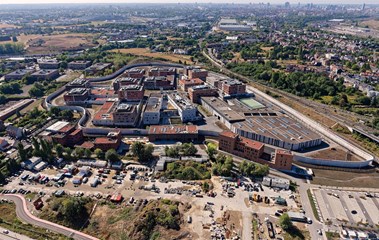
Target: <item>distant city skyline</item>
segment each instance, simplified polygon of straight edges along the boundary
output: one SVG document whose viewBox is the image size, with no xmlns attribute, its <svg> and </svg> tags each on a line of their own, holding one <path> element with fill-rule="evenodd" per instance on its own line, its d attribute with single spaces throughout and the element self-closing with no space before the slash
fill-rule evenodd
<svg viewBox="0 0 379 240">
<path fill-rule="evenodd" d="M 220 0 L 143 0 L 141 1 L 135 0 L 77 0 L 1 0 L 0 4 L 50 4 L 69 3 L 73 4 L 88 3 L 117 4 L 115 3 L 197 3 L 246 3 L 244 4 L 253 3 L 257 4 L 261 2 L 265 3 L 276 4 L 285 4 L 286 0 L 243 0 L 236 1 Z M 292 4 L 306 4 L 310 3 L 317 4 L 370 4 L 378 4 L 379 6 L 378 0 L 366 0 L 362 1 L 350 0 L 304 0 L 299 1 L 293 0 L 294 1 L 288 0 Z"/>
</svg>

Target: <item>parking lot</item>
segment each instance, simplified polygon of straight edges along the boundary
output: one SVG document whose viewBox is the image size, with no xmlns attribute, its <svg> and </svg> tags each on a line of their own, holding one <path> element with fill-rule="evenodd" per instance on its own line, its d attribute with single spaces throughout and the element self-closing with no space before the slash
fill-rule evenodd
<svg viewBox="0 0 379 240">
<path fill-rule="evenodd" d="M 223 219 L 227 219 L 227 226 L 232 226 L 236 234 L 244 237 L 241 239 L 251 239 L 252 216 L 253 212 L 266 216 L 274 216 L 277 210 L 294 211 L 299 210 L 291 191 L 275 189 L 258 184 L 246 179 L 240 184 L 217 177 L 210 179 L 213 185 L 212 194 L 206 194 L 201 190 L 202 181 L 184 181 L 153 178 L 153 170 L 147 167 L 139 165 L 128 165 L 123 171 L 90 168 L 85 180 L 78 184 L 73 183 L 83 169 L 79 167 L 70 174 L 63 174 L 62 179 L 57 179 L 67 166 L 62 169 L 48 168 L 38 173 L 34 173 L 25 170 L 17 176 L 13 176 L 10 183 L 6 185 L 5 189 L 17 192 L 21 189 L 26 189 L 32 192 L 41 193 L 44 201 L 50 196 L 56 194 L 58 190 L 64 190 L 64 194 L 75 196 L 87 196 L 95 198 L 110 198 L 110 195 L 121 194 L 125 202 L 129 202 L 132 196 L 135 202 L 161 198 L 167 198 L 192 205 L 191 210 L 183 214 L 184 219 L 192 217 L 192 223 L 185 223 L 186 227 L 196 234 L 201 239 L 205 239 L 217 233 L 221 235 L 228 231 L 220 223 Z M 279 205 L 274 202 L 279 197 L 286 200 L 286 205 Z M 90 186 L 96 178 L 100 180 L 96 186 Z M 259 195 L 261 200 L 253 200 Z M 270 198 L 269 202 L 264 201 Z"/>
<path fill-rule="evenodd" d="M 328 189 L 314 189 L 313 191 L 322 216 L 323 221 L 339 225 L 343 223 L 354 226 L 361 225 L 374 227 L 379 224 L 379 197 L 378 195 L 362 192 L 357 192 L 343 191 Z"/>
</svg>

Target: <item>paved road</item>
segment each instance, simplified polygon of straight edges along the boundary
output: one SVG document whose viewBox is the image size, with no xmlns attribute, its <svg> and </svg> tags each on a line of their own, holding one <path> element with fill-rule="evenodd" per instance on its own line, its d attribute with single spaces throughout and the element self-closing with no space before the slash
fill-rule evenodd
<svg viewBox="0 0 379 240">
<path fill-rule="evenodd" d="M 38 218 L 32 215 L 27 208 L 26 201 L 24 197 L 20 195 L 14 194 L 7 194 L 2 196 L 2 198 L 12 201 L 16 204 L 16 213 L 19 218 L 24 221 L 31 224 L 59 233 L 77 240 L 99 240 L 96 238 L 80 232 L 60 225 L 44 220 Z"/>
<path fill-rule="evenodd" d="M 16 233 L 4 228 L 0 227 L 0 239 L 3 240 L 34 240 L 31 238 L 27 237 L 27 236 Z M 5 235 L 4 231 L 8 231 L 7 235 L 6 233 Z"/>
</svg>

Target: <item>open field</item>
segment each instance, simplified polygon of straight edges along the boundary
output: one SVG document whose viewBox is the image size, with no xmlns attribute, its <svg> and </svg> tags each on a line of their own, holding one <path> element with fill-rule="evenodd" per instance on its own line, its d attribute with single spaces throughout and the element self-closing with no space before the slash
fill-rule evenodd
<svg viewBox="0 0 379 240">
<path fill-rule="evenodd" d="M 116 52 L 120 52 L 122 53 L 148 57 L 155 58 L 161 58 L 170 61 L 174 62 L 178 62 L 180 61 L 184 63 L 185 62 L 188 64 L 193 64 L 193 63 L 188 55 L 180 55 L 168 53 L 160 53 L 156 52 L 156 53 L 151 52 L 148 48 L 132 48 L 128 49 L 116 49 L 111 51 Z"/>
<path fill-rule="evenodd" d="M 337 147 L 333 147 L 329 148 L 317 151 L 313 151 L 306 156 L 310 157 L 323 159 L 338 160 L 346 160 L 347 151 L 341 148 Z M 352 155 L 351 157 L 351 161 L 362 161 L 362 159 L 355 155 Z"/>
<path fill-rule="evenodd" d="M 44 53 L 48 53 L 64 51 L 71 50 L 78 50 L 83 49 L 95 46 L 92 42 L 93 34 L 60 34 L 58 35 L 22 35 L 18 37 L 18 41 L 24 44 L 27 50 L 27 53 L 35 54 Z"/>
<path fill-rule="evenodd" d="M 379 30 L 379 20 L 374 20 L 375 19 L 371 20 L 363 21 L 360 23 L 358 24 L 362 27 L 364 27 L 368 26 L 369 28 Z"/>
<path fill-rule="evenodd" d="M 0 29 L 5 28 L 17 28 L 18 26 L 12 24 L 4 23 L 0 22 Z"/>
</svg>

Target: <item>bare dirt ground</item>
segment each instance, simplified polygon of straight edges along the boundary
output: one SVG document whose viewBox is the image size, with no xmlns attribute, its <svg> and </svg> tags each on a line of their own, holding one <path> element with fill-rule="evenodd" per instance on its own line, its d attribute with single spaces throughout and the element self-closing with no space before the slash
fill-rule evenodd
<svg viewBox="0 0 379 240">
<path fill-rule="evenodd" d="M 18 37 L 18 41 L 24 44 L 27 48 L 27 52 L 32 54 L 47 53 L 63 51 L 70 50 L 78 50 L 83 49 L 95 46 L 92 42 L 93 36 L 92 34 L 59 34 L 57 35 L 22 35 Z"/>
<path fill-rule="evenodd" d="M 314 151 L 308 154 L 306 154 L 306 156 L 315 158 L 331 160 L 347 160 L 346 158 L 347 152 L 346 150 L 338 147 L 329 147 L 331 148 L 323 149 L 318 151 Z M 351 161 L 361 161 L 362 159 L 355 155 L 351 155 Z"/>
<path fill-rule="evenodd" d="M 360 23 L 358 24 L 362 27 L 364 27 L 368 26 L 369 28 L 379 30 L 379 20 L 366 20 L 368 21 L 363 21 Z"/>
<path fill-rule="evenodd" d="M 313 169 L 315 176 L 313 179 L 312 183 L 315 184 L 331 186 L 347 187 L 366 188 L 379 188 L 379 172 L 367 173 L 357 173 L 337 171 L 317 169 Z"/>
</svg>

